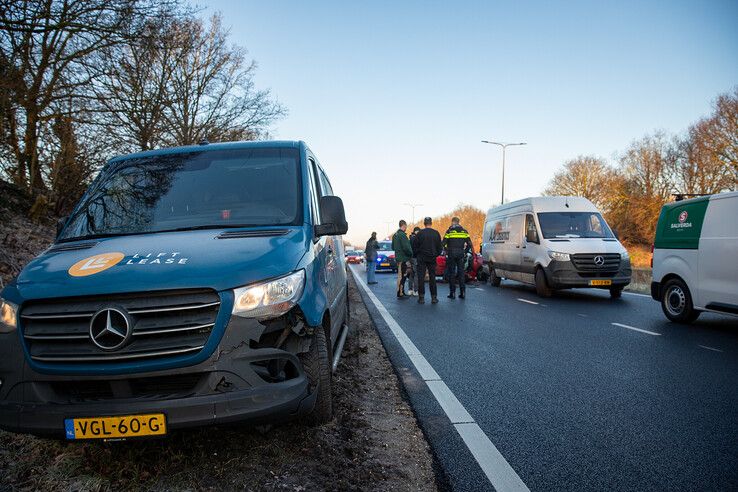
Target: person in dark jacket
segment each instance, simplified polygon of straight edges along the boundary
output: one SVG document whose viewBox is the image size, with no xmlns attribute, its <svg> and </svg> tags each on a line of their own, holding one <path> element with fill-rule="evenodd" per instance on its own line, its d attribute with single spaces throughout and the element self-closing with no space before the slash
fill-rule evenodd
<svg viewBox="0 0 738 492">
<path fill-rule="evenodd" d="M 468 231 L 460 225 L 460 219 L 457 217 L 452 217 L 452 224 L 447 230 L 443 240 L 443 244 L 447 257 L 447 268 L 450 291 L 448 298 L 455 299 L 456 284 L 458 283 L 459 289 L 459 299 L 465 299 L 465 262 L 467 251 L 473 251 L 472 244 Z"/>
<path fill-rule="evenodd" d="M 429 276 L 429 286 L 433 305 L 438 302 L 435 270 L 436 266 L 436 259 L 442 252 L 442 243 L 440 233 L 432 228 L 432 220 L 429 216 L 424 219 L 424 228 L 416 234 L 414 252 L 417 258 L 418 304 L 424 304 L 425 284 L 425 275 L 427 270 Z"/>
<path fill-rule="evenodd" d="M 404 287 L 409 268 L 409 263 L 413 253 L 410 242 L 405 232 L 407 228 L 407 224 L 405 220 L 399 220 L 399 228 L 392 238 L 392 248 L 395 254 L 396 261 L 398 266 L 397 289 L 397 297 L 403 299 L 407 298 Z"/>
<path fill-rule="evenodd" d="M 377 284 L 375 275 L 376 267 L 377 252 L 379 248 L 376 232 L 372 232 L 371 236 L 365 246 L 365 252 L 367 271 L 367 284 Z"/>
<path fill-rule="evenodd" d="M 408 273 L 408 288 L 409 286 L 408 294 L 412 296 L 417 295 L 417 278 L 416 274 L 417 270 L 417 255 L 415 249 L 415 241 L 418 233 L 421 229 L 416 226 L 410 236 L 410 242 L 413 253 L 410 262 L 410 269 Z"/>
</svg>

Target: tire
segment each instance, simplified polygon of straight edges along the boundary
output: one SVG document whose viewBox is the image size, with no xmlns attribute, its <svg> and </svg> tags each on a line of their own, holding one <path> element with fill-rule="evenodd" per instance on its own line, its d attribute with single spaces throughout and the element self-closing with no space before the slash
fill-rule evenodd
<svg viewBox="0 0 738 492">
<path fill-rule="evenodd" d="M 538 268 L 535 275 L 535 283 L 536 291 L 539 296 L 547 298 L 552 296 L 553 290 L 548 285 L 546 279 L 545 274 L 542 268 Z"/>
<path fill-rule="evenodd" d="M 493 264 L 490 264 L 489 267 L 490 272 L 489 277 L 490 282 L 492 286 L 499 287 L 501 283 L 501 278 L 497 276 Z"/>
<path fill-rule="evenodd" d="M 662 310 L 667 318 L 673 322 L 687 324 L 696 320 L 699 316 L 700 312 L 694 309 L 690 291 L 687 286 L 681 279 L 674 278 L 667 281 L 662 288 L 661 293 L 661 304 Z"/>
<path fill-rule="evenodd" d="M 302 418 L 304 423 L 311 426 L 324 424 L 330 422 L 333 417 L 332 394 L 332 377 L 331 364 L 325 332 L 321 327 L 316 330 L 312 338 L 309 350 L 298 355 L 308 379 L 311 392 L 317 391 L 317 396 L 313 410 Z"/>
<path fill-rule="evenodd" d="M 623 289 L 622 287 L 614 287 L 609 289 L 611 298 L 616 299 L 621 298 Z"/>
</svg>

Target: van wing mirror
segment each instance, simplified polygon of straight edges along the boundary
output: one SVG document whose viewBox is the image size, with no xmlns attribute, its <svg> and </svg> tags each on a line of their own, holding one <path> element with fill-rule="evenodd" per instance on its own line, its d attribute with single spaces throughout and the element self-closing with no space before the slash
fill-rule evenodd
<svg viewBox="0 0 738 492">
<path fill-rule="evenodd" d="M 345 212 L 342 200 L 338 197 L 334 196 L 325 196 L 320 198 L 319 202 L 321 214 L 321 224 L 315 226 L 315 235 L 318 237 L 333 235 L 344 235 L 348 230 L 348 224 L 345 217 Z"/>
<path fill-rule="evenodd" d="M 58 237 L 61 233 L 69 218 L 69 216 L 64 216 L 60 218 L 59 218 L 56 224 L 56 237 Z"/>
<path fill-rule="evenodd" d="M 539 243 L 539 239 L 538 234 L 536 230 L 528 230 L 526 234 L 526 241 L 530 243 L 534 243 L 538 244 Z"/>
</svg>

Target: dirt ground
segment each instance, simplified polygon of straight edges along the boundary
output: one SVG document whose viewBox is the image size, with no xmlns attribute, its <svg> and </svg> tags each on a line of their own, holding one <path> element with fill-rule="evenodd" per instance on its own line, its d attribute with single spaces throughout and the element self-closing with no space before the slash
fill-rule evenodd
<svg viewBox="0 0 738 492">
<path fill-rule="evenodd" d="M 295 423 L 276 426 L 268 430 L 242 427 L 216 427 L 175 433 L 163 440 L 133 441 L 122 443 L 65 443 L 0 432 L 0 490 L 292 490 L 296 491 L 331 490 L 437 490 L 430 450 L 410 408 L 401 395 L 399 384 L 352 279 L 350 287 L 352 326 L 340 364 L 334 378 L 334 401 L 336 416 L 333 422 L 321 427 L 311 428 Z"/>
</svg>

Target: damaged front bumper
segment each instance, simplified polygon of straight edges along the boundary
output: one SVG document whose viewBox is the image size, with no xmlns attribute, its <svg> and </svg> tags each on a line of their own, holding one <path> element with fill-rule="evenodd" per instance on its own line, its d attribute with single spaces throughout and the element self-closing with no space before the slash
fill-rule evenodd
<svg viewBox="0 0 738 492">
<path fill-rule="evenodd" d="M 0 336 L 0 428 L 10 431 L 64 437 L 64 419 L 154 413 L 165 413 L 169 429 L 235 422 L 265 423 L 288 419 L 309 413 L 314 408 L 316 393 L 312 391 L 297 354 L 304 352 L 309 345 L 309 332 L 292 312 L 282 318 L 265 323 L 232 315 L 220 344 L 206 361 L 189 367 L 145 373 L 99 376 L 77 376 L 40 374 L 29 366 L 20 347 L 17 332 Z"/>
</svg>

